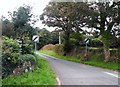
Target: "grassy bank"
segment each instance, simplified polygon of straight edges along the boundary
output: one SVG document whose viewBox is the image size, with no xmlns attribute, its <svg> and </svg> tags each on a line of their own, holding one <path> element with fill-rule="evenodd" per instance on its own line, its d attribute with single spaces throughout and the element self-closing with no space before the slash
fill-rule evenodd
<svg viewBox="0 0 120 87">
<path fill-rule="evenodd" d="M 57 54 L 53 51 L 48 50 L 50 51 L 46 50 L 41 50 L 40 52 L 48 55 L 56 57 L 62 59 L 74 62 L 81 63 L 94 66 L 105 68 L 115 70 L 120 70 L 120 67 L 117 66 L 120 66 L 120 64 L 116 63 L 109 62 L 107 63 L 100 61 L 96 60 L 98 59 L 93 59 L 89 61 L 84 62 L 80 61 L 81 60 L 73 57 L 63 56 L 61 56 Z"/>
<path fill-rule="evenodd" d="M 37 56 L 38 58 L 38 65 L 35 69 L 34 71 L 29 71 L 31 72 L 24 73 L 20 75 L 12 76 L 6 77 L 8 78 L 3 79 L 2 84 L 3 85 L 55 85 L 56 83 L 56 81 L 55 76 L 53 72 L 47 63 L 46 60 L 43 59 Z"/>
</svg>

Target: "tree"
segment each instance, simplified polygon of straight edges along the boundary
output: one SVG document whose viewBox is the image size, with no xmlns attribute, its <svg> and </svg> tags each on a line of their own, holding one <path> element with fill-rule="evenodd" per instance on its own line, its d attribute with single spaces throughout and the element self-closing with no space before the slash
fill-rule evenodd
<svg viewBox="0 0 120 87">
<path fill-rule="evenodd" d="M 51 33 L 46 29 L 45 28 L 41 29 L 38 29 L 38 33 L 37 33 L 39 36 L 40 37 L 38 45 L 39 47 L 40 48 L 45 45 L 48 44 L 50 44 L 52 39 L 51 37 Z"/>
<path fill-rule="evenodd" d="M 51 36 L 52 40 L 51 43 L 54 44 L 58 44 L 59 42 L 59 30 L 55 29 L 55 30 L 51 32 Z"/>
<path fill-rule="evenodd" d="M 70 3 L 64 2 L 65 3 L 54 2 L 50 2 L 44 10 L 43 14 L 40 17 L 40 18 L 43 22 L 45 24 L 49 26 L 61 28 L 64 32 L 65 33 L 64 40 L 65 38 L 64 44 L 64 48 L 65 54 L 69 53 L 71 49 L 70 36 L 71 32 L 77 31 L 78 33 L 81 29 L 81 27 L 82 27 L 86 24 L 80 25 L 84 22 L 80 19 L 82 19 L 82 15 L 81 17 L 80 12 L 78 12 L 82 10 L 80 10 L 80 9 L 84 7 L 85 8 L 86 8 L 86 4 L 85 3 L 81 3 L 81 5 L 80 5 L 76 3 L 68 2 Z M 84 10 L 82 9 L 83 12 Z M 76 11 L 78 10 L 79 10 L 79 11 Z"/>
<path fill-rule="evenodd" d="M 11 22 L 7 19 L 2 19 L 2 35 L 10 37 L 13 37 L 14 36 L 13 23 Z M 9 31 L 9 32 L 8 33 L 8 31 Z"/>
<path fill-rule="evenodd" d="M 110 53 L 109 48 L 111 43 L 110 39 L 112 35 L 111 34 L 112 29 L 118 25 L 119 25 L 120 21 L 117 19 L 120 19 L 120 2 L 113 2 L 113 3 L 111 6 L 109 2 L 102 2 L 104 3 L 97 2 L 99 3 L 93 2 L 95 3 L 90 3 L 89 6 L 89 10 L 86 9 L 86 11 L 89 13 L 85 15 L 87 20 L 86 22 L 89 26 L 90 27 L 96 28 L 96 29 L 100 30 L 100 38 L 102 42 L 104 47 L 105 61 L 106 62 L 110 61 Z"/>
<path fill-rule="evenodd" d="M 120 16 L 120 2 L 113 2 L 112 4 L 109 2 L 102 2 L 104 3 L 99 2 L 95 2 L 83 3 L 85 2 L 76 3 L 68 2 L 70 3 L 65 3 L 51 2 L 53 3 L 49 3 L 49 4 L 45 9 L 42 15 L 40 17 L 42 21 L 43 19 L 43 23 L 49 26 L 57 27 L 62 28 L 63 31 L 64 29 L 65 35 L 64 39 L 65 37 L 64 49 L 67 54 L 71 49 L 70 40 L 70 36 L 71 32 L 78 32 L 80 33 L 82 27 L 87 27 L 88 29 L 93 28 L 97 30 L 99 30 L 99 37 L 103 44 L 105 57 L 105 62 L 111 61 L 110 60 L 110 53 L 109 48 L 111 43 L 110 42 L 110 38 L 112 37 L 112 33 L 111 32 L 114 27 L 118 26 L 120 21 L 119 22 Z"/>
<path fill-rule="evenodd" d="M 33 27 L 30 25 L 36 22 L 36 20 L 33 20 L 31 19 L 33 15 L 31 12 L 32 7 L 28 6 L 22 6 L 18 8 L 18 10 L 13 12 L 13 14 L 11 13 L 12 14 L 8 13 L 11 15 L 13 24 L 14 26 L 15 36 L 17 37 L 21 37 L 26 36 L 26 35 L 31 37 L 34 33 L 35 31 Z"/>
</svg>

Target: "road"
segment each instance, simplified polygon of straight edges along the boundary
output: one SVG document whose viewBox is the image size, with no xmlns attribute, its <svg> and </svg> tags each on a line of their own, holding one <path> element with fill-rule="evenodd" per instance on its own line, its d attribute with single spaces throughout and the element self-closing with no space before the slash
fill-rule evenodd
<svg viewBox="0 0 120 87">
<path fill-rule="evenodd" d="M 118 86 L 118 72 L 112 71 L 113 70 L 104 69 L 92 66 L 82 64 L 78 63 L 76 63 L 60 59 L 50 56 L 43 54 L 37 52 L 37 54 L 41 57 L 46 59 L 51 67 L 55 73 L 57 77 L 58 81 L 59 86 L 60 85 L 103 85 L 105 87 L 118 87 L 117 84 Z M 97 86 L 93 86 L 95 87 L 97 87 Z M 116 86 L 114 86 L 115 84 Z M 92 87 L 94 87 L 92 86 L 90 86 Z"/>
</svg>

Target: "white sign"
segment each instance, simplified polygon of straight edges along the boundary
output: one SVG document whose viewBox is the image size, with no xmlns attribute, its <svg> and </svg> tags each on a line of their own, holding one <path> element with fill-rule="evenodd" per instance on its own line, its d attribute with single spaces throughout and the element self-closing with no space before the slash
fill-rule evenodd
<svg viewBox="0 0 120 87">
<path fill-rule="evenodd" d="M 87 45 L 89 43 L 89 39 L 87 38 L 86 37 L 84 41 Z"/>
<path fill-rule="evenodd" d="M 33 41 L 35 42 L 39 42 L 39 36 L 38 35 L 34 35 L 32 38 Z"/>
<path fill-rule="evenodd" d="M 24 39 L 16 39 L 16 41 L 20 44 L 22 44 L 23 40 Z"/>
</svg>

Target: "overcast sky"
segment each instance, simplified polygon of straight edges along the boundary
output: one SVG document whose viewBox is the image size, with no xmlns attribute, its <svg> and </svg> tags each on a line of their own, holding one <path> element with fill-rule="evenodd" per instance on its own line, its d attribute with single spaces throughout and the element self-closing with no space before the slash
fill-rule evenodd
<svg viewBox="0 0 120 87">
<path fill-rule="evenodd" d="M 0 4 L 1 2 L 0 7 L 0 18 L 2 15 L 5 16 L 7 19 L 8 17 L 8 11 L 12 12 L 16 10 L 21 6 L 23 6 L 23 4 L 32 6 L 33 7 L 32 12 L 34 15 L 38 15 L 42 14 L 43 10 L 46 6 L 50 0 L 0 0 Z M 35 25 L 34 27 L 36 27 L 43 28 L 44 26 L 39 20 Z M 45 27 L 50 31 L 54 30 L 55 29 L 51 28 Z"/>
</svg>

